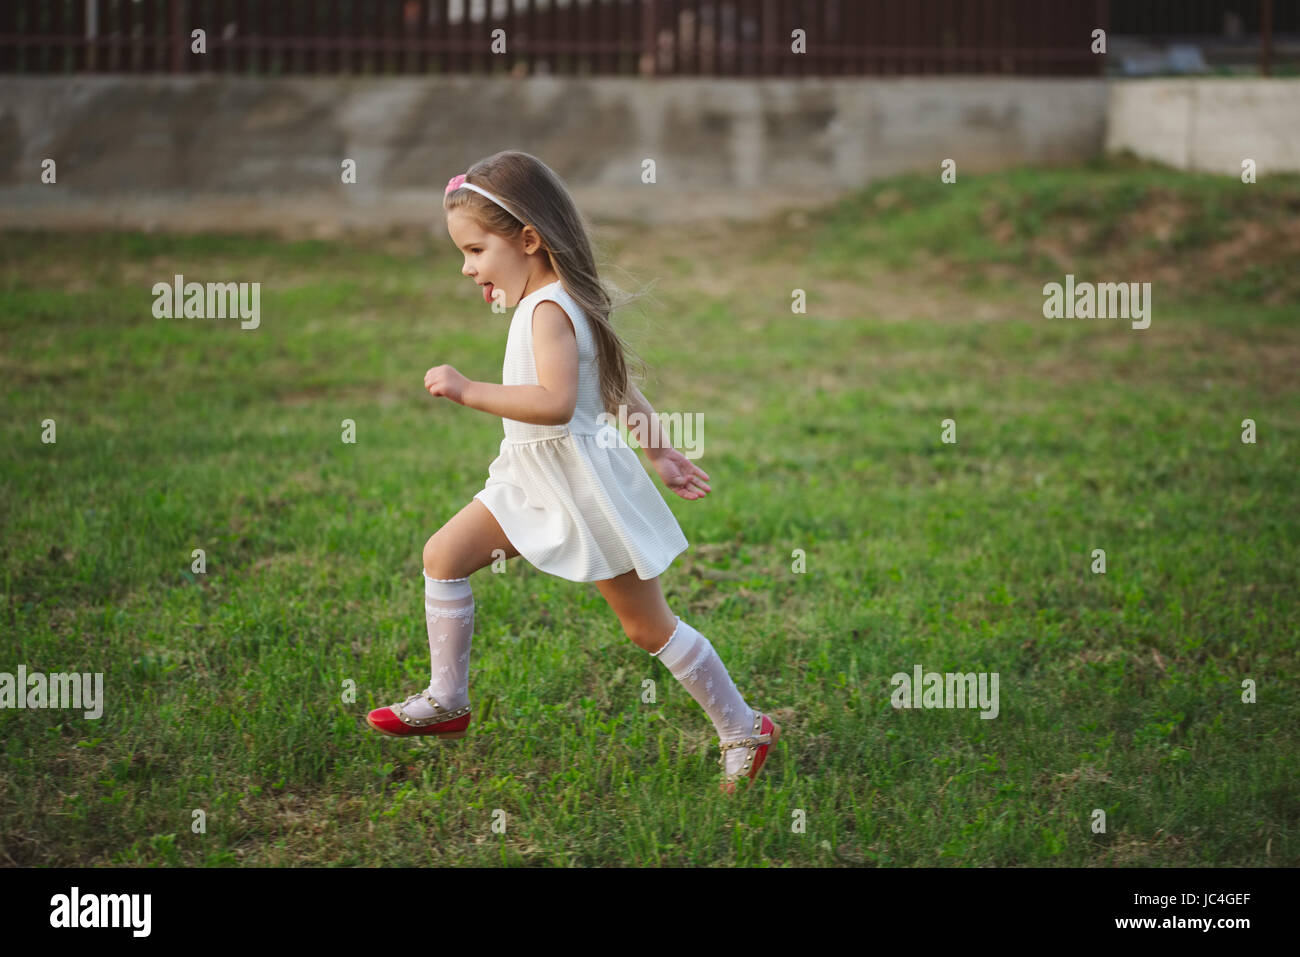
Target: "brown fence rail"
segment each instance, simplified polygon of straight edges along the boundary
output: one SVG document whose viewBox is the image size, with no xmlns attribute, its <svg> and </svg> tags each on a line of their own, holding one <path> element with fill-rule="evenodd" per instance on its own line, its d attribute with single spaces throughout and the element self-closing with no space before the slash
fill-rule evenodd
<svg viewBox="0 0 1300 957">
<path fill-rule="evenodd" d="M 1106 59 L 1090 52 L 1093 29 L 1135 36 L 1210 37 L 1244 33 L 1255 35 L 1266 73 L 1273 31 L 1300 31 L 1300 2 L 1264 0 L 0 0 L 0 73 L 183 72 L 238 74 L 404 74 L 449 73 L 803 76 L 975 73 L 1097 75 Z M 205 53 L 193 51 L 193 30 L 204 30 Z M 796 29 L 804 32 L 806 53 L 792 50 Z"/>
<path fill-rule="evenodd" d="M 959 73 L 1098 74 L 1101 59 L 1090 51 L 1090 31 L 1106 25 L 1108 0 L 1055 3 L 1045 0 L 548 0 L 0 0 L 0 72 L 188 72 L 256 74 L 386 74 L 465 73 L 786 76 Z M 191 33 L 202 28 L 207 52 L 193 53 Z M 794 30 L 804 30 L 806 52 L 793 52 Z"/>
</svg>

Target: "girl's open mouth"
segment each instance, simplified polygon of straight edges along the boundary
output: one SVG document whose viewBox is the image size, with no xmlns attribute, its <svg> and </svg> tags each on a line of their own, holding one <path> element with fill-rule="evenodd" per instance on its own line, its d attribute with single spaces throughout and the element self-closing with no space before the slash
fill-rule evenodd
<svg viewBox="0 0 1300 957">
<path fill-rule="evenodd" d="M 484 284 L 484 295 L 485 303 L 491 303 L 493 284 L 491 283 Z"/>
</svg>

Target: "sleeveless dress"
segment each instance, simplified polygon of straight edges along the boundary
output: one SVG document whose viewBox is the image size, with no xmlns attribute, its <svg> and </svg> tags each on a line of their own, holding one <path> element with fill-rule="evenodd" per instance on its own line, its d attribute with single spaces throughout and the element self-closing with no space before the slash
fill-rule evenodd
<svg viewBox="0 0 1300 957">
<path fill-rule="evenodd" d="M 508 332 L 502 378 L 503 385 L 538 385 L 532 330 L 533 309 L 542 301 L 556 301 L 572 321 L 578 346 L 578 390 L 574 415 L 566 425 L 534 425 L 502 417 L 504 437 L 483 489 L 474 496 L 489 509 L 516 550 L 535 568 L 574 582 L 602 581 L 634 570 L 643 581 L 659 576 L 689 545 L 677 521 L 632 448 L 606 419 L 600 391 L 597 347 L 585 313 L 558 280 L 525 296 L 516 306 Z"/>
</svg>

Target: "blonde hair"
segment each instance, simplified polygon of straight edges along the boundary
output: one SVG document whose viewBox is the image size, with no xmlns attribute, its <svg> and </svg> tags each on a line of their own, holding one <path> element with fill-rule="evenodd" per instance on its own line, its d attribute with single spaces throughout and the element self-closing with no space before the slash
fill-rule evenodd
<svg viewBox="0 0 1300 957">
<path fill-rule="evenodd" d="M 632 355 L 643 373 L 646 365 L 614 329 L 611 320 L 612 311 L 640 298 L 641 294 L 624 295 L 618 288 L 603 282 L 598 276 L 587 224 L 560 178 L 542 160 L 521 151 L 502 151 L 476 162 L 466 171 L 466 181 L 490 192 L 521 216 L 523 221 L 477 192 L 460 189 L 444 194 L 444 212 L 463 211 L 483 229 L 513 241 L 520 239 L 525 224 L 536 230 L 553 269 L 567 293 L 579 304 L 589 321 L 597 349 L 601 396 L 605 410 L 615 416 L 630 394 L 630 375 L 626 355 Z"/>
</svg>

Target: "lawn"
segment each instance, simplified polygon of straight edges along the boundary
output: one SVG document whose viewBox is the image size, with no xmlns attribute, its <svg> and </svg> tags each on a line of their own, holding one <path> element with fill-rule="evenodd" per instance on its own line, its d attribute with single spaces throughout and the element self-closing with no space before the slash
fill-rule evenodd
<svg viewBox="0 0 1300 957">
<path fill-rule="evenodd" d="M 713 493 L 689 503 L 660 488 L 692 545 L 662 578 L 671 608 L 712 640 L 751 706 L 776 714 L 785 732 L 755 787 L 730 798 L 717 793 L 717 740 L 707 716 L 661 664 L 630 643 L 594 586 L 546 576 L 519 558 L 471 577 L 476 604 L 469 737 L 445 744 L 378 736 L 363 715 L 426 686 L 430 674 L 420 574 L 423 543 L 481 488 L 501 438 L 500 420 L 424 393 L 424 371 L 447 362 L 471 378 L 499 382 L 508 317 L 486 308 L 449 240 L 392 236 L 319 243 L 233 235 L 0 233 L 0 481 L 0 671 L 104 673 L 104 713 L 0 708 L 0 862 L 13 865 L 1293 866 L 1300 862 L 1297 455 L 1300 445 L 1300 177 L 1241 182 L 1118 160 L 1061 169 L 1021 169 L 940 184 L 938 173 L 879 182 L 836 205 L 755 223 L 599 231 L 602 274 L 624 288 L 655 287 L 615 320 L 651 368 L 643 391 L 660 412 L 703 415 L 703 458 Z M 151 287 L 180 273 L 189 281 L 260 281 L 260 327 L 242 330 L 237 319 L 154 318 Z M 1114 319 L 1044 319 L 1044 283 L 1078 280 L 1152 283 L 1150 328 Z M 1000 709 L 894 709 L 892 675 L 924 671 L 998 674 Z"/>
</svg>

